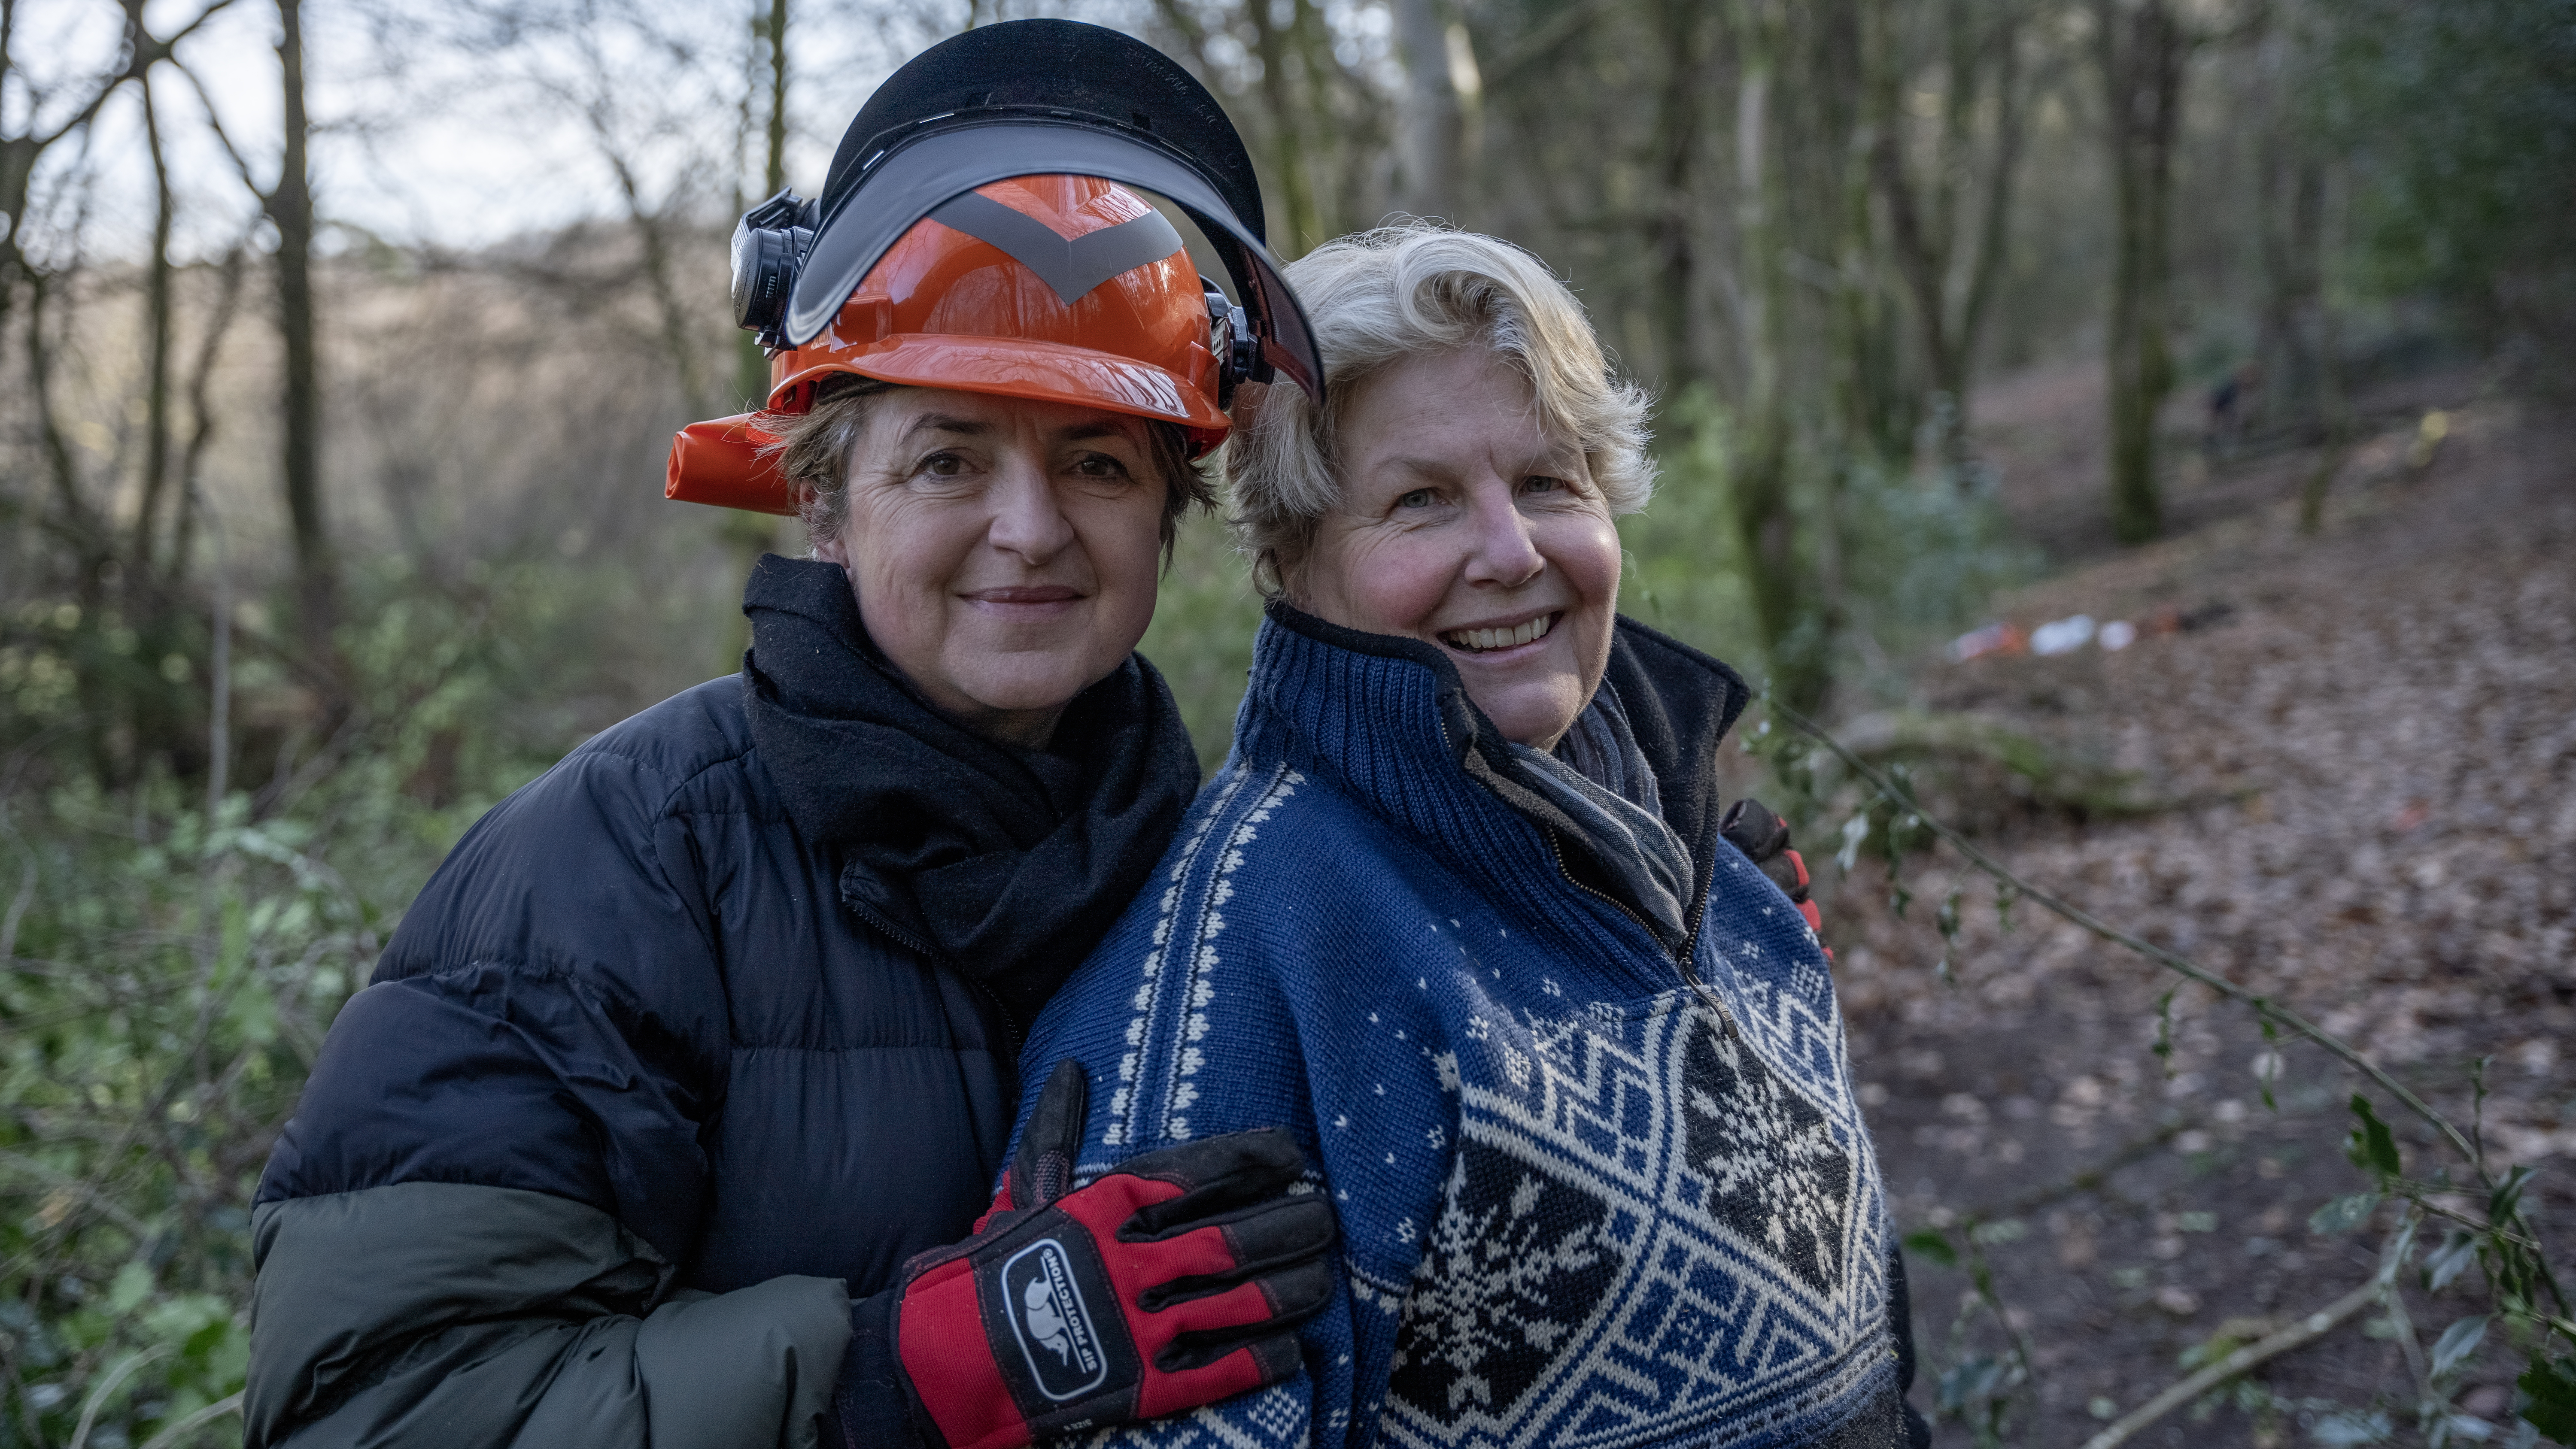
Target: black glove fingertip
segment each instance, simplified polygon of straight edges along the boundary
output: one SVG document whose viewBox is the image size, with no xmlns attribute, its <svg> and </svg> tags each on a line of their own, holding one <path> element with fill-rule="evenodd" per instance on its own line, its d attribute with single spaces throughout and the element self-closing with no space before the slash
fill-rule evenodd
<svg viewBox="0 0 2576 1449">
<path fill-rule="evenodd" d="M 1321 1261 L 1308 1261 L 1292 1265 L 1258 1279 L 1273 1308 L 1273 1321 L 1283 1326 L 1299 1323 L 1321 1311 L 1331 1298 L 1336 1276 L 1331 1264 Z"/>
<path fill-rule="evenodd" d="M 1283 1262 L 1325 1253 L 1338 1237 L 1336 1216 L 1319 1194 L 1292 1197 L 1242 1217 L 1225 1230 L 1240 1262 L 1253 1263 Z"/>
<path fill-rule="evenodd" d="M 1025 1130 L 1011 1170 L 1012 1206 L 1021 1210 L 1045 1205 L 1063 1194 L 1070 1185 L 1073 1165 L 1078 1157 L 1087 1123 L 1087 1075 L 1079 1061 L 1067 1057 L 1054 1066 Z"/>
</svg>

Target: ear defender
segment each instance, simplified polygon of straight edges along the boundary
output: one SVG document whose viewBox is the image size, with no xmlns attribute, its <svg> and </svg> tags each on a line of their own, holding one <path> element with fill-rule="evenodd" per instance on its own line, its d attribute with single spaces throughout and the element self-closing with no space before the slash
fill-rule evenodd
<svg viewBox="0 0 2576 1449">
<path fill-rule="evenodd" d="M 757 333 L 762 346 L 774 349 L 784 345 L 782 329 L 792 288 L 814 234 L 814 203 L 800 199 L 788 187 L 742 215 L 731 237 L 732 309 L 738 327 Z"/>
</svg>

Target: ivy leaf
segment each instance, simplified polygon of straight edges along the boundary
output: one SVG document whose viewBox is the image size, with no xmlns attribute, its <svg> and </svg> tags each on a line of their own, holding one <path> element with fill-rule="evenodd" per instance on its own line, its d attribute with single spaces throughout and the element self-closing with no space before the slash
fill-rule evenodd
<svg viewBox="0 0 2576 1449">
<path fill-rule="evenodd" d="M 2439 1248 L 2428 1258 L 2425 1268 L 2425 1280 L 2428 1291 L 2439 1293 L 2458 1277 L 2476 1258 L 2477 1238 L 2464 1230 L 2455 1228 L 2448 1233 Z"/>
<path fill-rule="evenodd" d="M 1925 1227 L 1908 1234 L 1903 1238 L 1903 1246 L 1910 1253 L 1945 1267 L 1956 1267 L 1959 1255 L 1943 1231 Z"/>
<path fill-rule="evenodd" d="M 2388 1125 L 2378 1117 L 2368 1099 L 2356 1092 L 2350 1100 L 2350 1108 L 2359 1123 L 2347 1141 L 2346 1154 L 2356 1165 L 2377 1173 L 2383 1180 L 2398 1177 L 2402 1171 L 2399 1153 Z"/>
<path fill-rule="evenodd" d="M 2562 1445 L 2576 1445 L 2576 1360 L 2544 1360 L 2536 1351 L 2526 1372 L 2515 1381 L 2531 1402 L 2520 1411 L 2520 1416 L 2553 1441 Z"/>
<path fill-rule="evenodd" d="M 2490 1318 L 2484 1314 L 2459 1320 L 2446 1329 L 2434 1345 L 2430 1358 L 2430 1375 L 2438 1380 L 2456 1368 L 2479 1348 L 2487 1331 Z"/>
<path fill-rule="evenodd" d="M 2518 1213 L 2518 1202 L 2524 1188 L 2535 1174 L 2535 1169 L 2528 1166 L 2515 1166 L 2508 1171 L 2491 1195 L 2488 1218 L 2491 1224 L 2502 1225 L 2509 1223 Z"/>
<path fill-rule="evenodd" d="M 2329 1201 L 2312 1215 L 2309 1225 L 2312 1232 L 2322 1236 L 2335 1236 L 2349 1231 L 2366 1221 L 2382 1200 L 2376 1191 L 2339 1196 Z"/>
</svg>

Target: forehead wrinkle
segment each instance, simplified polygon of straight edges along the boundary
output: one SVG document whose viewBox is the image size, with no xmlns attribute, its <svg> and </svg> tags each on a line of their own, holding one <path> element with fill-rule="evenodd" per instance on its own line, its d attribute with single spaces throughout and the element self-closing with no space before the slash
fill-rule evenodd
<svg viewBox="0 0 2576 1449">
<path fill-rule="evenodd" d="M 991 423 L 977 419 L 934 413 L 919 416 L 906 428 L 903 437 L 907 440 L 923 432 L 944 432 L 970 437 L 984 437 L 996 431 Z"/>
<path fill-rule="evenodd" d="M 1071 442 L 1110 437 L 1132 442 L 1137 441 L 1143 430 L 1142 420 L 1119 417 L 1098 417 L 1068 425 L 1057 434 L 1059 441 Z"/>
</svg>

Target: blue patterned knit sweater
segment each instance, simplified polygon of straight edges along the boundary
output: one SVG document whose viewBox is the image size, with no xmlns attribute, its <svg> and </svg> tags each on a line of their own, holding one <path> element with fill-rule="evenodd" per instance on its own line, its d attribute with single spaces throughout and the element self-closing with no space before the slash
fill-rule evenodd
<svg viewBox="0 0 2576 1449">
<path fill-rule="evenodd" d="M 1304 1375 L 1177 1420 L 1109 1432 L 1099 1442 L 1165 1445 L 1785 1446 L 1902 1445 L 1883 1199 L 1823 955 L 1794 906 L 1714 828 L 1713 750 L 1744 698 L 1731 670 L 1623 619 L 1609 673 L 1661 778 L 1664 812 L 1700 867 L 1693 938 L 1667 943 L 1512 783 L 1501 745 L 1436 649 L 1326 625 L 1275 604 L 1262 630 L 1230 760 L 1199 800 L 1155 880 L 1037 1022 L 1021 1059 L 1026 1083 L 1067 1055 L 1083 1061 L 1094 1085 L 1081 1177 L 1162 1145 L 1279 1124 L 1298 1136 L 1341 1217 L 1346 1285 L 1303 1333 Z"/>
</svg>

